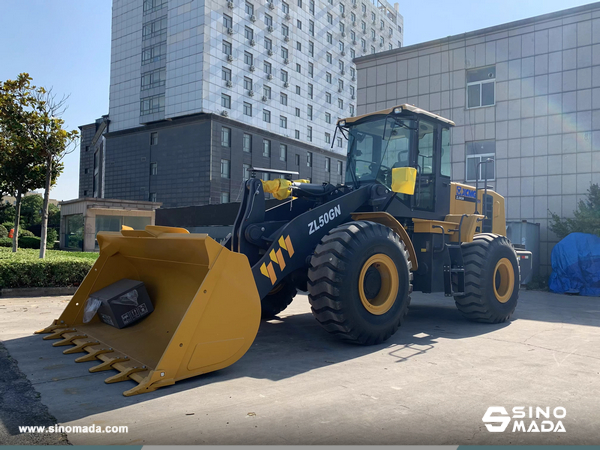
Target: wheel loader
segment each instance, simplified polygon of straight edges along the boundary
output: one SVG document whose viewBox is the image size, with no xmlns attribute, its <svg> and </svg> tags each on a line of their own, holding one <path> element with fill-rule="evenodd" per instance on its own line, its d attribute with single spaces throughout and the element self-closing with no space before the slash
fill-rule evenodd
<svg viewBox="0 0 600 450">
<path fill-rule="evenodd" d="M 344 184 L 312 184 L 302 180 L 292 181 L 289 176 L 264 182 L 254 176 L 245 182 L 243 199 L 230 235 L 220 244 L 205 234 L 191 234 L 180 228 L 149 226 L 142 230 L 98 233 L 99 258 L 60 317 L 39 333 L 46 333 L 45 339 L 59 339 L 53 346 L 66 346 L 65 354 L 82 354 L 76 361 L 99 361 L 89 372 L 115 371 L 105 382 L 134 381 L 134 385 L 123 393 L 127 396 L 153 391 L 183 379 L 228 367 L 244 355 L 254 341 L 262 317 L 276 316 L 290 304 L 298 291 L 307 291 L 313 315 L 326 331 L 351 343 L 369 345 L 382 343 L 397 331 L 407 314 L 412 290 L 428 293 L 444 292 L 467 319 L 489 323 L 507 322 L 517 305 L 521 277 L 531 269 L 531 253 L 517 248 L 507 239 L 503 197 L 487 187 L 489 161 L 482 161 L 473 169 L 484 182 L 484 188 L 451 182 L 450 130 L 454 122 L 409 104 L 337 121 L 336 131 L 348 139 L 347 168 Z M 144 282 L 155 311 L 137 323 L 120 329 L 103 322 L 97 315 L 87 322 L 83 320 L 88 296 L 125 278 Z M 265 192 L 284 202 L 265 211 Z M 280 170 L 254 169 L 260 171 L 282 174 Z"/>
</svg>

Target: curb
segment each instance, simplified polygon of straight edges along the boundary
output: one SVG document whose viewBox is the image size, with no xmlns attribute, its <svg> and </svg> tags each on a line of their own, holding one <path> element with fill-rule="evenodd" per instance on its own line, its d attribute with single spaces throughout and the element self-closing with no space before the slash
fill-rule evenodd
<svg viewBox="0 0 600 450">
<path fill-rule="evenodd" d="M 0 289 L 0 297 L 5 298 L 30 297 L 60 296 L 67 295 L 73 295 L 78 288 L 73 286 L 71 287 L 52 287 L 30 288 L 12 288 Z"/>
</svg>

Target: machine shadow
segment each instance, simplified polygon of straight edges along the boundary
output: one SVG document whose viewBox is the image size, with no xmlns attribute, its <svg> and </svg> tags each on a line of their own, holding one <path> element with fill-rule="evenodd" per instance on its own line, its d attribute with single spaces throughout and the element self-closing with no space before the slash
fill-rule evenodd
<svg viewBox="0 0 600 450">
<path fill-rule="evenodd" d="M 130 397 L 122 397 L 122 392 L 136 385 L 131 381 L 105 385 L 104 380 L 115 372 L 89 373 L 87 369 L 97 363 L 74 363 L 75 355 L 62 355 L 63 347 L 52 347 L 52 341 L 44 341 L 38 334 L 8 341 L 4 343 L 34 386 L 42 395 L 42 400 L 61 423 L 72 421 L 106 411 L 113 410 L 202 387 L 207 385 L 244 377 L 277 381 L 377 352 L 385 352 L 393 363 L 401 363 L 411 358 L 417 358 L 434 347 L 440 339 L 461 339 L 490 333 L 510 324 L 491 325 L 469 322 L 458 312 L 451 301 L 425 296 L 425 300 L 414 301 L 410 308 L 407 319 L 398 332 L 383 344 L 365 347 L 345 343 L 323 330 L 310 313 L 288 314 L 282 313 L 279 319 L 262 322 L 254 344 L 243 358 L 231 366 L 219 371 L 181 381 L 151 393 Z M 301 296 L 296 302 L 304 301 Z"/>
</svg>

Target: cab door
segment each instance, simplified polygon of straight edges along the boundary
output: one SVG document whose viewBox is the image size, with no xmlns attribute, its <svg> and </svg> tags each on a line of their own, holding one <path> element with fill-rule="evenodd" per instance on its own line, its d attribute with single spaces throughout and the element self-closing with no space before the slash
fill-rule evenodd
<svg viewBox="0 0 600 450">
<path fill-rule="evenodd" d="M 438 138 L 437 133 L 438 127 L 436 123 L 424 119 L 420 119 L 418 124 L 416 150 L 413 165 L 417 170 L 417 174 L 414 197 L 412 205 L 413 209 L 425 211 L 435 211 L 436 183 L 436 173 L 440 164 L 436 159 L 436 154 L 435 149 L 438 142 Z"/>
</svg>

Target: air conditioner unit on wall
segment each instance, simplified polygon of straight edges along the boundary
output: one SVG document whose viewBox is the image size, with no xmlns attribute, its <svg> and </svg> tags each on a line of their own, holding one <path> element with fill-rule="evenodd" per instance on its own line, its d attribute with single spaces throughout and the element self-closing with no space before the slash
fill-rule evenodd
<svg viewBox="0 0 600 450">
<path fill-rule="evenodd" d="M 224 110 L 221 112 L 222 116 L 227 117 L 228 115 L 228 111 L 226 110 Z"/>
<path fill-rule="evenodd" d="M 256 17 L 255 15 L 251 15 L 250 18 L 251 21 L 254 22 L 256 21 Z"/>
<path fill-rule="evenodd" d="M 233 9 L 234 7 L 234 3 L 233 1 L 229 1 L 227 2 L 227 6 L 229 9 Z"/>
<path fill-rule="evenodd" d="M 262 101 L 265 102 L 267 101 L 267 96 L 262 95 L 264 96 L 262 96 Z"/>
<path fill-rule="evenodd" d="M 289 82 L 285 82 L 284 85 L 284 87 L 287 87 L 285 88 L 289 87 Z"/>
<path fill-rule="evenodd" d="M 269 31 L 267 32 L 272 32 L 274 31 L 274 27 L 272 26 L 268 26 L 267 30 Z"/>
<path fill-rule="evenodd" d="M 229 80 L 226 82 L 226 86 L 228 87 L 232 87 L 233 85 L 231 80 Z"/>
<path fill-rule="evenodd" d="M 272 74 L 268 74 L 267 77 L 267 79 L 272 80 L 273 79 L 273 75 Z"/>
<path fill-rule="evenodd" d="M 249 96 L 252 97 L 254 96 L 254 92 L 253 90 L 249 90 L 248 93 Z"/>
<path fill-rule="evenodd" d="M 273 10 L 275 7 L 274 3 L 271 1 L 269 1 L 268 4 L 268 8 L 271 10 Z"/>
<path fill-rule="evenodd" d="M 234 32 L 233 28 L 227 28 L 227 34 L 232 35 Z"/>
<path fill-rule="evenodd" d="M 233 57 L 232 55 L 228 55 L 227 57 L 227 61 L 231 62 L 233 61 Z"/>
<path fill-rule="evenodd" d="M 273 55 L 273 51 L 272 50 L 268 50 L 267 54 L 269 55 L 267 56 L 272 56 Z"/>
<path fill-rule="evenodd" d="M 257 45 L 256 44 L 256 41 L 253 39 L 250 40 L 250 45 L 253 46 Z"/>
<path fill-rule="evenodd" d="M 249 67 L 249 71 L 252 72 L 256 71 L 255 70 L 255 66 L 253 65 L 252 65 Z"/>
</svg>

